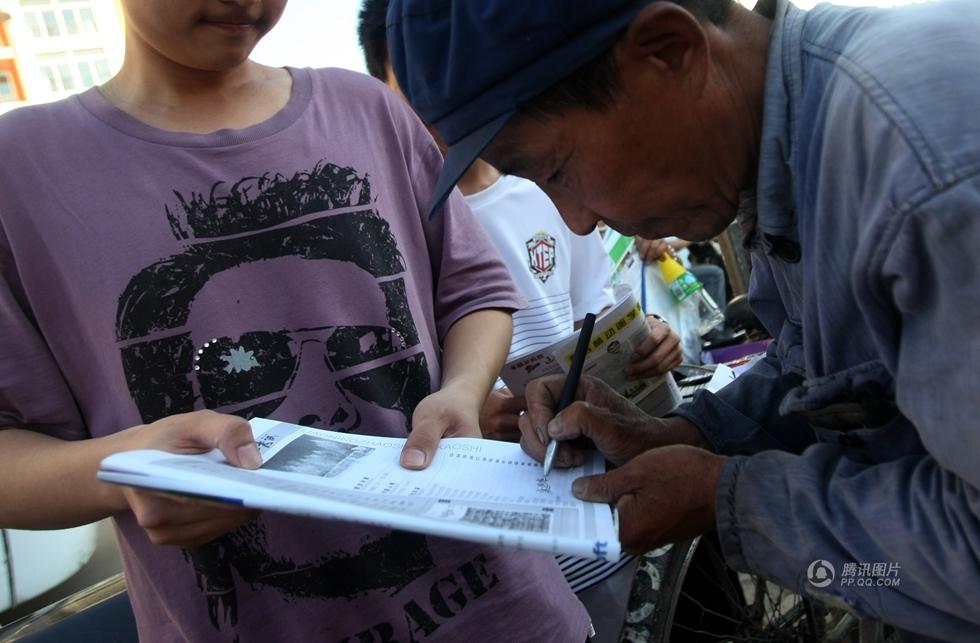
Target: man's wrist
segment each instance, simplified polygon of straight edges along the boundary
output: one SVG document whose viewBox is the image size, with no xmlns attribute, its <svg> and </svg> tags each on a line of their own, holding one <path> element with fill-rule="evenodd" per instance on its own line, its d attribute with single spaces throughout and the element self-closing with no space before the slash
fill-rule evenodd
<svg viewBox="0 0 980 643">
<path fill-rule="evenodd" d="M 709 451 L 713 451 L 712 445 L 707 440 L 704 435 L 696 425 L 685 417 L 679 416 L 671 416 L 663 419 L 665 435 L 667 439 L 667 444 L 683 444 L 695 447 Z"/>
<path fill-rule="evenodd" d="M 707 466 L 702 470 L 702 474 L 699 478 L 702 485 L 702 492 L 701 496 L 703 500 L 702 524 L 706 527 L 705 531 L 717 529 L 716 506 L 717 490 L 722 470 L 728 458 L 712 454 L 707 462 Z"/>
</svg>

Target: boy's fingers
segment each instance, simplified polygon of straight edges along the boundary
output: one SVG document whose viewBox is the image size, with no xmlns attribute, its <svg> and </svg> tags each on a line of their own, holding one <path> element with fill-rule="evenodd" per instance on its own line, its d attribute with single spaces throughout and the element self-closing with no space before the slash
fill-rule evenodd
<svg viewBox="0 0 980 643">
<path fill-rule="evenodd" d="M 235 416 L 225 415 L 217 415 L 213 421 L 213 426 L 209 427 L 213 432 L 214 446 L 220 450 L 229 462 L 235 466 L 250 469 L 254 469 L 260 467 L 262 463 L 261 456 L 255 443 L 250 426 L 246 420 Z"/>
<path fill-rule="evenodd" d="M 441 431 L 437 434 L 432 424 L 425 424 L 414 427 L 405 444 L 401 453 L 400 462 L 403 467 L 408 469 L 419 470 L 426 468 L 430 463 L 438 447 L 441 436 Z"/>
</svg>

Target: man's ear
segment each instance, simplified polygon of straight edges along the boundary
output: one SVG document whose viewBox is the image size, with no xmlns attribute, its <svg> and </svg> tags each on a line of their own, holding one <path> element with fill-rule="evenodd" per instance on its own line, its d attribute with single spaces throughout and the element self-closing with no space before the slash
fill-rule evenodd
<svg viewBox="0 0 980 643">
<path fill-rule="evenodd" d="M 687 10 L 671 2 L 653 2 L 638 12 L 616 45 L 617 62 L 624 71 L 630 66 L 639 66 L 657 74 L 665 82 L 681 82 L 696 95 L 700 94 L 707 80 L 710 55 L 708 36 L 703 25 Z"/>
</svg>

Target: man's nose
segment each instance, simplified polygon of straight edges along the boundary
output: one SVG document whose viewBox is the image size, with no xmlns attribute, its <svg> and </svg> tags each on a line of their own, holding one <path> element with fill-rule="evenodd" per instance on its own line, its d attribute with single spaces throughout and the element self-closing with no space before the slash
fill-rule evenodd
<svg viewBox="0 0 980 643">
<path fill-rule="evenodd" d="M 600 219 L 596 213 L 583 205 L 575 198 L 560 194 L 548 193 L 567 226 L 575 233 L 581 235 L 589 234 L 596 226 Z"/>
</svg>

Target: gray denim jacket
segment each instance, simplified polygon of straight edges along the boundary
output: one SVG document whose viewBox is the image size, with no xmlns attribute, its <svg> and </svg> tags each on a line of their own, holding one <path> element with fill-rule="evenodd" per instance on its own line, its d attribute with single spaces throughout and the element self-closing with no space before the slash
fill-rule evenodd
<svg viewBox="0 0 980 643">
<path fill-rule="evenodd" d="M 717 522 L 726 558 L 733 567 L 768 577 L 799 592 L 841 600 L 862 615 L 891 623 L 906 631 L 949 640 L 980 641 L 980 0 L 946 0 L 896 9 L 854 9 L 823 5 L 807 13 L 782 2 L 778 5 L 770 41 L 759 174 L 754 198 L 743 203 L 753 261 L 750 300 L 757 315 L 776 339 L 765 360 L 716 395 L 703 394 L 677 412 L 696 423 L 719 452 L 731 455 L 717 490 Z M 827 561 L 834 573 L 813 576 L 813 561 Z"/>
</svg>

